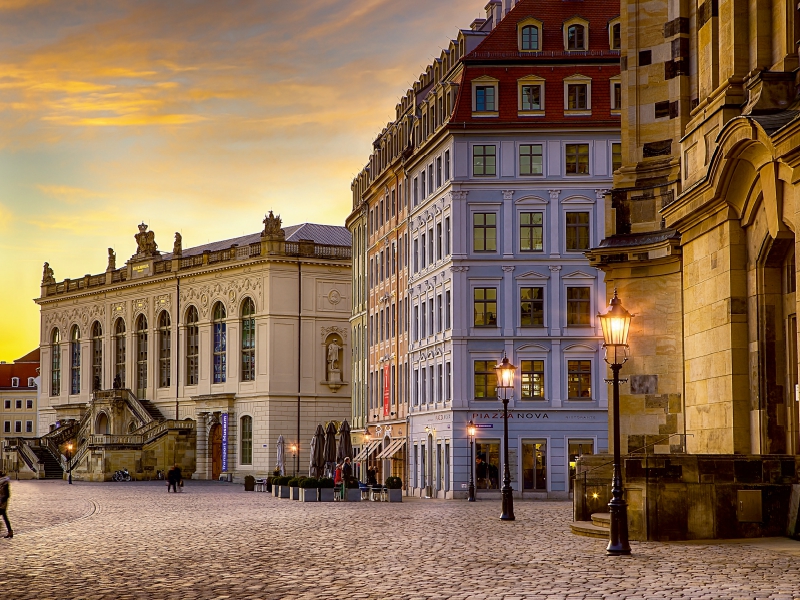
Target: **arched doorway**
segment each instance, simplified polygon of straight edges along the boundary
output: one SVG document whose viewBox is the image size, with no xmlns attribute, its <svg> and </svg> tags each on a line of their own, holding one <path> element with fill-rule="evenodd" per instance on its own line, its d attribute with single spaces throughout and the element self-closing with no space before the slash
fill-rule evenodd
<svg viewBox="0 0 800 600">
<path fill-rule="evenodd" d="M 222 472 L 222 427 L 220 423 L 212 425 L 209 436 L 209 448 L 211 455 L 211 476 L 212 480 L 217 480 Z"/>
<path fill-rule="evenodd" d="M 109 423 L 108 416 L 103 412 L 98 414 L 96 419 L 95 432 L 96 434 L 105 435 L 109 434 Z"/>
</svg>

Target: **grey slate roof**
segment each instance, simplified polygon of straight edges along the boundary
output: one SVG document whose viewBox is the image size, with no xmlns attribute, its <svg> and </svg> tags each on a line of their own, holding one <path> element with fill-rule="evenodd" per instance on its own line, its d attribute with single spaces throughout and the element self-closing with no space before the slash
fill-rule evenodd
<svg viewBox="0 0 800 600">
<path fill-rule="evenodd" d="M 301 239 L 312 240 L 317 244 L 351 247 L 352 240 L 351 235 L 347 227 L 307 223 L 283 227 L 288 242 L 296 242 Z M 210 243 L 199 246 L 183 249 L 182 257 L 186 257 L 201 254 L 205 251 L 213 252 L 228 249 L 233 245 L 244 246 L 261 241 L 261 232 Z M 172 258 L 172 252 L 162 253 L 162 258 L 166 260 Z"/>
<path fill-rule="evenodd" d="M 621 248 L 641 246 L 653 244 L 665 241 L 671 239 L 679 239 L 680 236 L 676 230 L 668 229 L 653 232 L 630 234 L 619 234 L 610 236 L 602 240 L 597 248 Z"/>
</svg>

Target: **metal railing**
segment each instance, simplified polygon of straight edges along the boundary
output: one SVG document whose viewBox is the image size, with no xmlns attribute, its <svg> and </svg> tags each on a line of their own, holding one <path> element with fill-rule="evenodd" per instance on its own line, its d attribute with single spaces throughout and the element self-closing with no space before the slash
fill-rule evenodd
<svg viewBox="0 0 800 600">
<path fill-rule="evenodd" d="M 24 462 L 33 472 L 39 474 L 41 464 L 38 458 L 29 446 L 25 443 L 17 445 L 17 452 Z"/>
</svg>

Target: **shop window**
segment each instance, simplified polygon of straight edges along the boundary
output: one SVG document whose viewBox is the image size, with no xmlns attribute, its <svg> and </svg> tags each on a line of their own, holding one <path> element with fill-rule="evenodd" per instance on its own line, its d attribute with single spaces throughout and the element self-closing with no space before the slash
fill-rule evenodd
<svg viewBox="0 0 800 600">
<path fill-rule="evenodd" d="M 523 490 L 540 491 L 547 491 L 547 446 L 545 441 L 538 442 L 522 442 L 522 468 Z"/>
<path fill-rule="evenodd" d="M 573 491 L 574 482 L 577 472 L 577 459 L 585 455 L 594 455 L 594 442 L 591 440 L 574 440 L 570 439 L 568 442 L 569 479 L 569 491 Z"/>
<path fill-rule="evenodd" d="M 500 459 L 500 445 L 499 441 L 481 441 L 475 443 L 476 458 L 475 473 L 476 489 L 499 489 Z"/>
</svg>

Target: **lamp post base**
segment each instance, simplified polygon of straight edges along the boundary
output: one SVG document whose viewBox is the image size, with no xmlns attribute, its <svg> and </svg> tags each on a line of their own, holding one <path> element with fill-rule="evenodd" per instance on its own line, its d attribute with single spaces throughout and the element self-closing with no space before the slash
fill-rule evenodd
<svg viewBox="0 0 800 600">
<path fill-rule="evenodd" d="M 515 519 L 513 504 L 513 491 L 511 487 L 506 488 L 504 487 L 502 491 L 502 513 L 499 520 L 510 521 L 514 521 Z"/>
<path fill-rule="evenodd" d="M 609 542 L 606 549 L 607 555 L 613 556 L 630 555 L 631 550 L 628 538 L 627 504 L 622 497 L 622 490 L 621 485 L 612 487 L 612 498 L 608 505 L 610 510 L 610 527 Z M 615 480 L 615 484 L 621 483 L 620 480 Z"/>
</svg>

